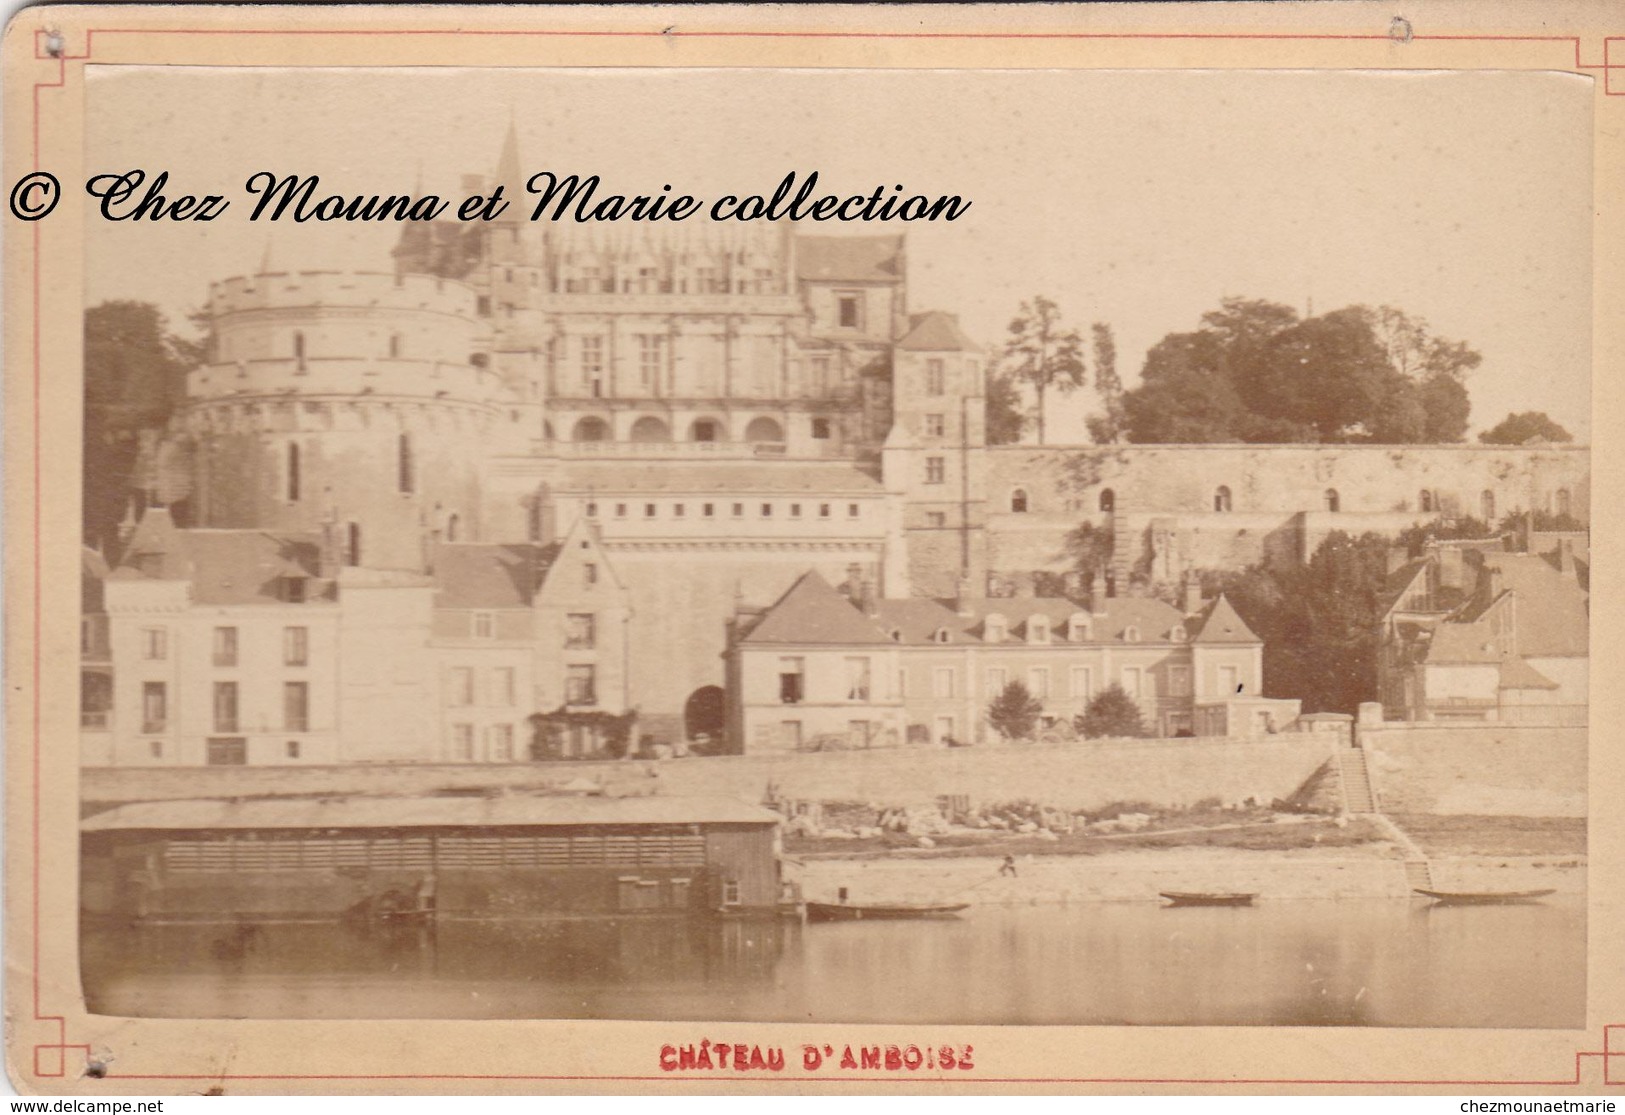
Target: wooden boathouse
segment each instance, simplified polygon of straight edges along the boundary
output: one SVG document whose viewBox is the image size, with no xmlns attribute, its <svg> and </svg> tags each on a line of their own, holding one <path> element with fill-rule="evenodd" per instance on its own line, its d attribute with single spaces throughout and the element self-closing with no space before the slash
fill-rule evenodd
<svg viewBox="0 0 1625 1115">
<path fill-rule="evenodd" d="M 181 800 L 124 805 L 83 819 L 82 904 L 87 914 L 148 920 L 331 919 L 359 911 L 461 918 L 771 913 L 780 902 L 779 815 L 759 806 L 721 797 L 506 796 L 220 800 Z"/>
</svg>

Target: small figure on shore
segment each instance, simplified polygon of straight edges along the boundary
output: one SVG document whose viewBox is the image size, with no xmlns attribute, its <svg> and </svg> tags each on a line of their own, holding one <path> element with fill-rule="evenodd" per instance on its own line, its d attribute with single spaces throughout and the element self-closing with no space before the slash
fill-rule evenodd
<svg viewBox="0 0 1625 1115">
<path fill-rule="evenodd" d="M 999 875 L 1015 877 L 1018 873 L 1013 855 L 1006 855 L 999 869 Z"/>
</svg>

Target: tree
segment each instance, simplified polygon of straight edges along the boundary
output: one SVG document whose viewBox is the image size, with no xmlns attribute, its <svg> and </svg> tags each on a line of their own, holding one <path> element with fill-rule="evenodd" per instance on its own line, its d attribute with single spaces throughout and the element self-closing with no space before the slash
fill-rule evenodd
<svg viewBox="0 0 1625 1115">
<path fill-rule="evenodd" d="M 1572 442 L 1572 435 L 1543 412 L 1529 411 L 1520 413 L 1509 413 L 1507 417 L 1490 429 L 1479 434 L 1480 443 L 1500 445 L 1522 445 L 1534 440 L 1553 442 Z"/>
<path fill-rule="evenodd" d="M 1148 352 L 1142 374 L 1142 386 L 1123 395 L 1122 402 L 1128 439 L 1133 442 L 1170 443 L 1194 443 L 1240 441 L 1239 427 L 1247 412 L 1225 370 L 1222 340 L 1210 333 L 1198 332 L 1168 335 Z"/>
<path fill-rule="evenodd" d="M 1064 541 L 1065 554 L 1071 561 L 1073 569 L 1087 578 L 1095 575 L 1107 565 L 1115 552 L 1115 531 L 1109 526 L 1099 529 L 1093 522 L 1085 521 L 1066 533 Z"/>
<path fill-rule="evenodd" d="M 1123 389 L 1116 367 L 1116 349 L 1115 340 L 1109 324 L 1098 322 L 1091 327 L 1096 389 L 1106 412 L 1102 415 L 1089 417 L 1086 422 L 1092 440 L 1099 444 L 1115 444 L 1122 439 L 1126 425 L 1123 407 Z"/>
<path fill-rule="evenodd" d="M 1197 332 L 1170 334 L 1148 351 L 1140 386 L 1122 397 L 1125 433 L 1133 442 L 1374 442 L 1384 444 L 1456 442 L 1466 433 L 1470 403 L 1462 380 L 1482 359 L 1466 343 L 1434 337 L 1424 322 L 1391 307 L 1352 306 L 1302 320 L 1288 305 L 1226 297 L 1218 310 L 1205 314 Z"/>
<path fill-rule="evenodd" d="M 1020 394 L 1010 376 L 989 374 L 988 378 L 985 399 L 986 438 L 989 445 L 1013 444 L 1019 441 L 1027 421 L 1022 411 Z"/>
<path fill-rule="evenodd" d="M 1043 710 L 1042 703 L 1033 696 L 1021 681 L 1010 681 L 993 700 L 987 713 L 990 724 L 1006 741 L 1030 738 Z"/>
<path fill-rule="evenodd" d="M 1064 327 L 1057 303 L 1040 295 L 1021 305 L 1016 318 L 1009 325 L 1009 336 L 1002 354 L 1002 361 L 1008 376 L 1032 387 L 1035 397 L 1035 419 L 1038 444 L 1045 443 L 1045 403 L 1047 391 L 1054 390 L 1066 395 L 1084 384 L 1087 370 L 1082 353 L 1082 340 L 1077 330 Z"/>
<path fill-rule="evenodd" d="M 1264 696 L 1300 698 L 1305 712 L 1330 711 L 1354 713 L 1362 701 L 1376 699 L 1377 629 L 1385 593 L 1389 540 L 1373 533 L 1354 538 L 1340 531 L 1327 535 L 1306 565 L 1281 568 L 1252 567 L 1242 572 L 1210 575 L 1206 590 L 1222 590 L 1242 618 L 1263 642 Z"/>
<path fill-rule="evenodd" d="M 1139 737 L 1147 734 L 1139 706 L 1120 685 L 1114 684 L 1097 693 L 1089 703 L 1077 726 L 1080 733 L 1086 738 L 1100 738 Z"/>
<path fill-rule="evenodd" d="M 82 531 L 87 544 L 110 544 L 130 499 L 141 431 L 164 427 L 184 395 L 186 372 L 202 361 L 199 345 L 169 334 L 164 317 L 155 305 L 132 301 L 112 301 L 87 309 L 84 319 L 84 437 Z"/>
</svg>

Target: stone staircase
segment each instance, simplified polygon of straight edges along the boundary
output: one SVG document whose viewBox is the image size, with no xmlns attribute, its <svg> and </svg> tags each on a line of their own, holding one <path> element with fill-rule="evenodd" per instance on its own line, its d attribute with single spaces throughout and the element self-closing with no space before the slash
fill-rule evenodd
<svg viewBox="0 0 1625 1115">
<path fill-rule="evenodd" d="M 1130 576 L 1136 563 L 1138 538 L 1134 537 L 1122 505 L 1122 495 L 1117 495 L 1112 517 L 1113 551 L 1110 563 L 1110 571 L 1119 595 L 1127 595 Z"/>
<path fill-rule="evenodd" d="M 1430 863 L 1423 849 L 1390 818 L 1379 812 L 1367 762 L 1366 752 L 1356 746 L 1339 751 L 1337 759 L 1339 778 L 1345 812 L 1350 815 L 1361 815 L 1376 824 L 1405 853 L 1404 868 L 1406 885 L 1409 891 L 1434 889 Z"/>
<path fill-rule="evenodd" d="M 1426 859 L 1407 859 L 1404 865 L 1407 885 L 1411 890 L 1430 890 L 1434 889 L 1430 865 Z"/>
<path fill-rule="evenodd" d="M 1375 795 L 1373 791 L 1364 750 L 1357 748 L 1345 748 L 1338 754 L 1338 765 L 1345 812 L 1352 814 L 1371 814 L 1377 812 Z"/>
</svg>

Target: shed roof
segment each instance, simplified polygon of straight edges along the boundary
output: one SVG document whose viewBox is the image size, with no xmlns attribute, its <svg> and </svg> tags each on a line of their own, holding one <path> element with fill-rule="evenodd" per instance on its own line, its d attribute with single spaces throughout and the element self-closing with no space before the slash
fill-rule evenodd
<svg viewBox="0 0 1625 1115">
<path fill-rule="evenodd" d="M 234 800 L 200 799 L 130 804 L 88 817 L 81 824 L 82 831 L 303 830 L 352 829 L 537 827 L 594 825 L 775 824 L 782 818 L 766 808 L 727 797 L 680 797 L 509 796 L 492 798 L 448 797 L 360 797 Z"/>
</svg>

